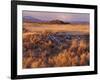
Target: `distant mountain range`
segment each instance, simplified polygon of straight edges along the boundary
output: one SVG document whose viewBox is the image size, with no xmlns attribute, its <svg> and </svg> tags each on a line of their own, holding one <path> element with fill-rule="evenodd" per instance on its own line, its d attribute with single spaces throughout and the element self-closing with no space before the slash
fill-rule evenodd
<svg viewBox="0 0 100 80">
<path fill-rule="evenodd" d="M 23 22 L 28 22 L 33 23 L 31 22 L 39 23 L 43 23 L 56 24 L 64 24 L 77 23 L 84 23 L 82 24 L 87 23 L 89 22 L 81 21 L 75 21 L 69 22 L 65 22 L 61 20 L 56 19 L 54 20 L 49 21 L 43 20 L 38 19 L 30 16 L 23 16 Z"/>
<path fill-rule="evenodd" d="M 37 19 L 30 16 L 24 16 L 23 18 L 23 22 L 42 22 L 42 20 Z"/>
</svg>

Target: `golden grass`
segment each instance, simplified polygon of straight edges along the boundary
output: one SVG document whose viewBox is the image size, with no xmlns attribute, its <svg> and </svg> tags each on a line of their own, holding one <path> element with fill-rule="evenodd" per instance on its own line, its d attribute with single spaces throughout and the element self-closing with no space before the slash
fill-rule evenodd
<svg viewBox="0 0 100 80">
<path fill-rule="evenodd" d="M 89 33 L 89 25 L 87 24 L 64 24 L 60 25 L 56 24 L 51 24 L 53 25 L 47 24 L 31 23 L 25 23 L 24 22 L 23 27 L 25 31 L 23 33 L 23 68 L 34 68 L 51 67 L 62 67 L 67 66 L 65 67 L 72 66 L 80 66 L 89 65 L 90 58 L 89 47 L 89 38 L 88 40 L 82 39 L 78 40 L 77 38 L 73 39 L 66 43 L 67 42 L 62 42 L 65 44 L 63 44 L 56 49 L 55 45 L 56 47 L 57 45 L 55 43 L 50 40 L 47 40 L 46 38 L 49 34 L 53 34 L 57 32 L 80 32 L 82 32 L 78 34 L 81 36 L 90 34 Z M 65 46 L 63 45 L 69 45 L 65 48 L 62 48 Z M 41 36 L 45 38 L 41 39 Z M 75 33 L 71 34 L 73 35 Z"/>
<path fill-rule="evenodd" d="M 60 51 L 57 52 L 59 53 L 54 53 L 56 51 L 58 50 L 54 49 L 52 49 L 49 47 L 53 45 L 56 46 L 55 44 L 49 41 L 47 42 L 43 41 L 42 43 L 42 40 L 38 42 L 38 37 L 37 39 L 33 39 L 33 41 L 31 41 L 31 37 L 33 36 L 29 36 L 27 40 L 24 40 L 27 38 L 24 38 L 23 47 L 23 68 L 34 68 L 49 67 L 56 67 L 71 66 L 76 66 L 89 65 L 89 47 L 88 49 L 89 44 L 84 40 L 81 40 L 79 41 L 75 39 L 74 41 L 74 39 L 70 41 L 71 45 L 70 43 L 69 48 L 64 49 L 62 48 L 60 49 L 59 47 Z M 42 48 L 38 48 L 38 52 L 33 51 L 36 49 L 33 49 L 33 45 L 40 45 L 38 46 L 42 45 L 43 46 Z M 51 51 L 51 53 L 47 53 L 49 52 L 49 49 L 53 51 L 54 51 L 53 54 Z M 48 42 L 48 46 L 47 44 Z"/>
<path fill-rule="evenodd" d="M 44 32 L 48 30 L 51 31 L 57 32 L 58 31 L 77 31 L 85 33 L 89 33 L 89 24 L 46 24 L 32 23 L 25 23 L 24 22 L 23 27 L 31 32 L 36 31 L 44 31 Z"/>
</svg>

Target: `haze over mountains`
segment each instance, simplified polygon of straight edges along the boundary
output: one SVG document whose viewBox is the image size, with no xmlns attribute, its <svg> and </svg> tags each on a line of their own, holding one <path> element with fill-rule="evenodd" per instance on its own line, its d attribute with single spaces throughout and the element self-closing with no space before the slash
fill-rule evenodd
<svg viewBox="0 0 100 80">
<path fill-rule="evenodd" d="M 54 23 L 60 24 L 64 24 L 77 23 L 89 23 L 85 21 L 69 21 L 71 22 L 67 21 L 66 22 L 59 19 L 52 20 L 48 21 L 50 20 L 42 20 L 44 19 L 41 20 L 31 16 L 23 16 L 23 22 L 33 23 L 31 22 L 36 23 L 51 23 L 56 24 Z"/>
<path fill-rule="evenodd" d="M 42 20 L 37 19 L 30 16 L 23 16 L 23 22 L 42 22 Z"/>
</svg>

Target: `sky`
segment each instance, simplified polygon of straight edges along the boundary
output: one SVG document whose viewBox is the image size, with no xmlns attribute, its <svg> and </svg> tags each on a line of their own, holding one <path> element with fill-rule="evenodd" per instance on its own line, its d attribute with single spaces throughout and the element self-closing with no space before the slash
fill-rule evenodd
<svg viewBox="0 0 100 80">
<path fill-rule="evenodd" d="M 87 13 L 74 13 L 60 12 L 46 12 L 40 11 L 42 12 L 37 11 L 39 12 L 33 11 L 23 11 L 22 15 L 23 13 L 23 18 L 24 16 L 28 16 L 38 19 L 45 21 L 57 20 L 55 19 L 60 20 L 61 20 L 65 22 L 85 22 L 89 23 L 89 14 Z"/>
</svg>

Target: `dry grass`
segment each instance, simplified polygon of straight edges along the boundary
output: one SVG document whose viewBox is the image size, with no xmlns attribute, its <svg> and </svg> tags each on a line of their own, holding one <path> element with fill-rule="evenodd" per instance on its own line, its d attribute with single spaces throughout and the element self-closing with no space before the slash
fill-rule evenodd
<svg viewBox="0 0 100 80">
<path fill-rule="evenodd" d="M 89 33 L 89 24 L 50 24 L 52 25 L 48 24 L 44 24 L 34 23 L 24 23 L 23 26 L 28 30 L 31 32 L 36 31 L 43 31 L 41 32 L 45 31 L 44 32 L 48 30 L 53 32 L 53 31 L 55 32 L 58 31 L 56 32 L 61 31 L 78 31 L 84 33 Z"/>
<path fill-rule="evenodd" d="M 50 27 L 48 27 L 48 28 L 50 31 L 45 31 L 45 25 L 42 27 L 37 27 L 42 30 L 40 31 L 42 32 L 36 32 L 38 31 L 34 30 L 36 28 L 31 26 L 34 24 L 30 24 L 30 26 L 29 25 L 29 23 L 26 27 L 24 26 L 26 29 L 25 33 L 24 31 L 23 34 L 23 68 L 34 68 L 51 67 L 56 67 L 73 66 L 82 66 L 89 65 L 90 56 L 89 49 L 89 37 L 86 36 L 89 35 L 89 28 L 87 26 L 84 28 L 85 27 L 79 28 L 79 26 L 76 27 L 76 25 L 74 26 L 70 25 L 63 30 L 59 30 L 60 29 L 63 29 L 64 25 L 60 25 L 60 28 L 59 29 L 53 28 L 53 31 L 51 32 Z M 60 39 L 63 41 L 61 41 L 62 43 L 61 44 L 55 43 L 57 42 L 50 40 L 52 39 L 48 39 L 48 36 L 51 35 L 58 37 L 60 36 L 56 35 L 59 33 L 60 32 L 65 31 L 65 32 L 70 31 L 76 31 L 76 30 L 80 32 L 81 30 L 82 32 L 81 36 L 79 33 L 79 35 L 83 38 L 78 39 L 76 34 L 75 36 L 73 32 L 72 36 L 71 34 L 70 37 L 74 37 L 75 38 L 65 40 L 67 39 L 62 40 L 64 38 L 63 34 L 59 39 Z M 47 25 L 49 26 L 51 25 L 46 24 L 47 27 Z M 51 27 L 54 27 L 54 26 L 53 24 Z M 31 28 L 27 29 L 27 27 L 29 27 Z M 55 29 L 57 30 L 57 31 L 55 31 L 54 33 L 54 31 Z M 40 26 L 39 23 L 38 26 Z M 28 31 L 31 30 L 33 31 Z M 25 23 L 24 25 L 26 25 Z M 36 23 L 35 25 L 37 25 Z M 85 26 L 84 24 L 83 26 Z M 57 32 L 58 31 L 58 32 L 57 34 Z"/>
</svg>

